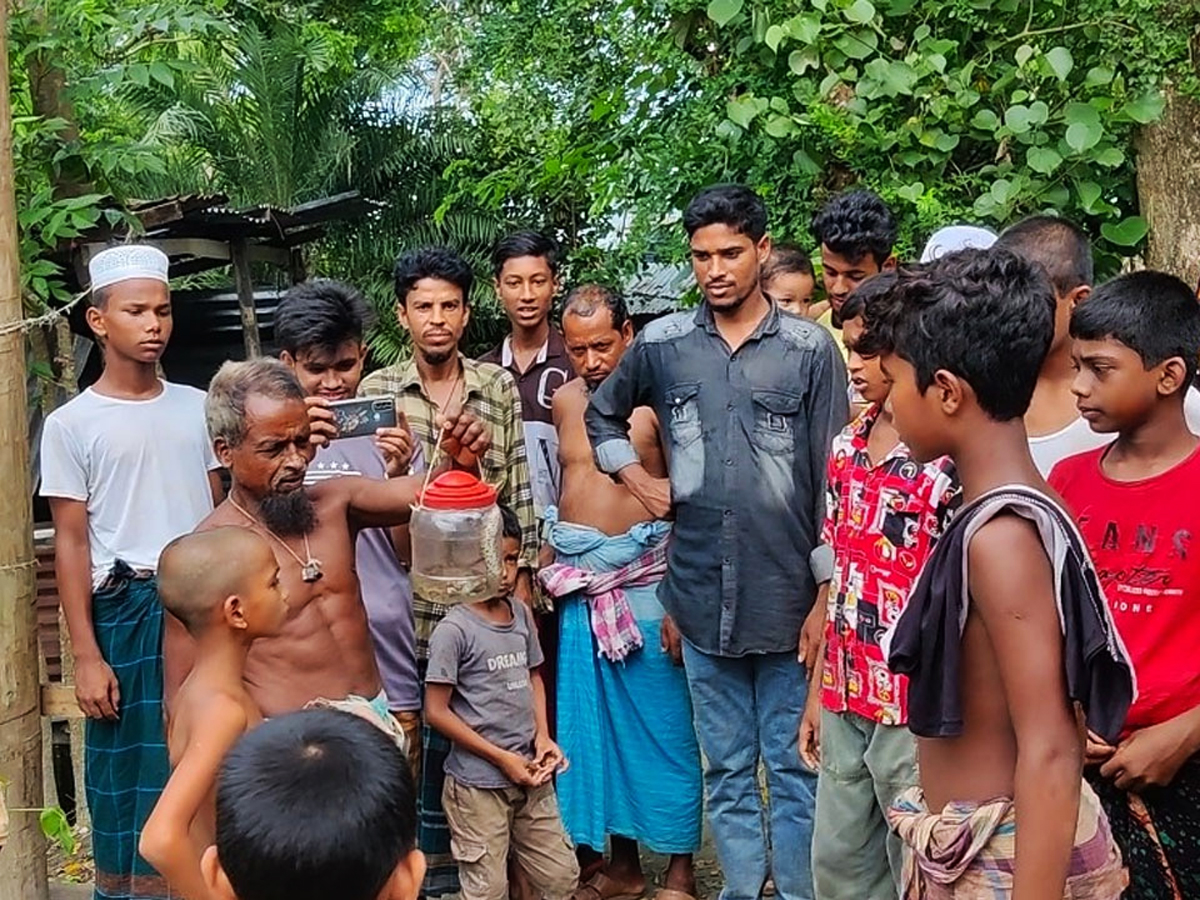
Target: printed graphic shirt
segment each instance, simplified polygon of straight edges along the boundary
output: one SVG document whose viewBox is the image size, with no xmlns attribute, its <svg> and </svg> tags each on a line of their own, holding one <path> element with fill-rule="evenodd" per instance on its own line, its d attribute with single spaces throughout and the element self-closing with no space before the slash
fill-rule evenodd
<svg viewBox="0 0 1200 900">
<path fill-rule="evenodd" d="M 1200 554 L 1191 544 L 1200 533 L 1200 446 L 1187 459 L 1160 475 L 1140 481 L 1114 481 L 1100 468 L 1107 447 L 1069 458 L 1056 465 L 1049 479 L 1076 518 L 1093 560 L 1116 627 L 1131 657 L 1137 678 L 1138 694 L 1126 718 L 1126 733 L 1168 720 L 1200 704 Z"/>
<path fill-rule="evenodd" d="M 945 457 L 924 465 L 913 461 L 906 446 L 900 442 L 876 466 L 868 455 L 868 437 L 879 415 L 879 405 L 872 404 L 834 440 L 828 466 L 826 512 L 822 540 L 834 548 L 834 572 L 829 591 L 822 687 L 822 706 L 834 713 L 852 712 L 883 725 L 901 725 L 907 723 L 907 686 L 905 677 L 891 674 L 879 641 L 902 610 L 922 566 L 962 497 L 952 461 Z"/>
<path fill-rule="evenodd" d="M 426 683 L 453 685 L 449 709 L 480 735 L 502 749 L 531 757 L 536 733 L 536 719 L 530 671 L 544 662 L 531 614 L 522 602 L 507 600 L 513 618 L 506 624 L 492 622 L 466 604 L 453 607 L 433 632 Z M 444 770 L 458 781 L 477 788 L 500 789 L 514 786 L 508 777 L 492 763 L 455 744 L 446 761 Z"/>
<path fill-rule="evenodd" d="M 480 361 L 501 366 L 513 376 L 520 396 L 526 448 L 529 465 L 536 514 L 540 520 L 548 507 L 557 504 L 561 481 L 558 454 L 558 438 L 552 417 L 552 398 L 557 389 L 574 376 L 562 335 L 552 327 L 547 340 L 530 366 L 523 372 L 519 371 L 514 360 L 510 336 L 490 352 L 480 357 Z"/>
</svg>

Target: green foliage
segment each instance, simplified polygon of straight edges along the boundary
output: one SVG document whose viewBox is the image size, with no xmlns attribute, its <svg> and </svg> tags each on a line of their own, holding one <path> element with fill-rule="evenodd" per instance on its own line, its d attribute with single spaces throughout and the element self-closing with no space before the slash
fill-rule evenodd
<svg viewBox="0 0 1200 900">
<path fill-rule="evenodd" d="M 58 806 L 41 809 L 39 816 L 39 825 L 46 838 L 57 843 L 64 854 L 69 856 L 74 854 L 76 847 L 76 839 L 65 814 Z"/>
<path fill-rule="evenodd" d="M 220 190 L 229 193 L 235 205 L 265 204 L 283 208 L 330 194 L 346 177 L 354 158 L 362 111 L 398 79 L 398 70 L 376 64 L 364 67 L 350 57 L 338 33 L 277 19 L 265 27 L 253 22 L 239 23 L 231 40 L 191 44 L 185 57 L 187 78 L 144 79 L 132 93 L 132 100 L 147 117 L 154 117 L 150 132 L 169 168 L 167 181 L 176 188 Z M 149 179 L 161 189 L 165 179 Z"/>
<path fill-rule="evenodd" d="M 6 812 L 17 814 L 38 814 L 39 826 L 45 837 L 58 843 L 63 853 L 69 856 L 74 854 L 77 846 L 77 841 L 65 814 L 59 806 L 40 808 L 8 808 Z M 4 794 L 11 782 L 6 777 L 0 776 L 0 812 L 4 811 Z"/>
<path fill-rule="evenodd" d="M 368 292 L 380 315 L 371 343 L 382 362 L 408 352 L 394 320 L 390 265 L 401 252 L 424 244 L 447 243 L 465 253 L 479 271 L 468 347 L 490 347 L 506 326 L 490 285 L 487 252 L 503 231 L 518 225 L 544 229 L 571 249 L 568 277 L 621 281 L 649 262 L 680 261 L 685 251 L 677 213 L 700 186 L 719 181 L 748 182 L 768 199 L 776 237 L 807 241 L 810 215 L 830 195 L 858 183 L 879 190 L 901 218 L 901 253 L 912 254 L 937 226 L 966 219 L 998 228 L 1022 215 L 1052 208 L 1080 221 L 1095 237 L 1102 272 L 1141 248 L 1148 230 L 1137 205 L 1132 135 L 1162 114 L 1164 86 L 1200 94 L 1188 44 L 1200 26 L 1196 4 L 1149 0 L 736 0 L 355 0 L 25 0 L 11 14 L 10 62 L 25 295 L 33 308 L 67 299 L 52 253 L 100 218 L 105 202 L 186 192 L 223 191 L 237 204 L 285 206 L 352 188 L 387 204 L 366 222 L 335 230 L 309 250 L 309 271 L 350 281 Z"/>
<path fill-rule="evenodd" d="M 47 257 L 106 215 L 113 224 L 125 218 L 119 211 L 101 209 L 110 198 L 126 198 L 123 186 L 139 174 L 162 171 L 163 165 L 152 144 L 143 139 L 144 123 L 127 104 L 129 88 L 173 79 L 180 68 L 180 47 L 188 40 L 201 40 L 220 33 L 223 24 L 210 13 L 222 5 L 185 0 L 134 3 L 130 0 L 88 0 L 74 4 L 33 0 L 14 5 L 10 13 L 9 60 L 13 112 L 14 160 L 22 270 L 22 287 L 27 307 L 34 313 L 69 299 L 60 265 Z"/>
<path fill-rule="evenodd" d="M 1194 90 L 1187 42 L 1200 24 L 1196 6 L 1156 0 L 663 0 L 515 0 L 502 6 L 466 4 L 464 64 L 455 79 L 483 134 L 484 157 L 459 162 L 447 209 L 464 199 L 549 229 L 578 247 L 616 237 L 616 252 L 584 254 L 581 271 L 619 276 L 649 258 L 681 258 L 682 244 L 672 216 L 701 185 L 722 180 L 746 181 L 769 198 L 775 235 L 807 241 L 810 214 L 830 195 L 857 183 L 874 188 L 896 209 L 902 225 L 901 252 L 913 253 L 932 230 L 951 221 L 975 221 L 998 228 L 1025 214 L 1052 209 L 1079 221 L 1095 236 L 1102 270 L 1113 270 L 1118 256 L 1137 251 L 1146 235 L 1136 199 L 1132 136 L 1161 113 L 1163 84 Z"/>
</svg>

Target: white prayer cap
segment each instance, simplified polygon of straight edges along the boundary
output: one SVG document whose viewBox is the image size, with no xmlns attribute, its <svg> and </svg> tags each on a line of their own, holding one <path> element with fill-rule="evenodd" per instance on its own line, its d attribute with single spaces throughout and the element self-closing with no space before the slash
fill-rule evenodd
<svg viewBox="0 0 1200 900">
<path fill-rule="evenodd" d="M 997 241 L 997 234 L 986 228 L 969 225 L 952 225 L 940 229 L 931 236 L 920 257 L 920 263 L 932 262 L 949 253 L 965 249 L 988 249 Z"/>
<path fill-rule="evenodd" d="M 136 279 L 154 279 L 169 285 L 169 261 L 167 255 L 157 248 L 149 245 L 132 244 L 108 248 L 96 254 L 89 262 L 90 288 L 93 292 L 120 282 Z"/>
</svg>

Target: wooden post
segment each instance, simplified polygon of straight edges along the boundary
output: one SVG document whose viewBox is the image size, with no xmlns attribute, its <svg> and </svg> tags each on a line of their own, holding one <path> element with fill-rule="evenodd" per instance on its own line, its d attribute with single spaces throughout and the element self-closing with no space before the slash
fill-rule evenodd
<svg viewBox="0 0 1200 900">
<path fill-rule="evenodd" d="M 300 284 L 306 280 L 306 268 L 302 248 L 297 247 L 290 250 L 288 256 L 288 262 L 289 280 L 292 285 Z"/>
<path fill-rule="evenodd" d="M 261 343 L 254 298 L 254 288 L 248 255 L 248 247 L 245 239 L 231 243 L 231 253 L 244 337 L 244 343 L 247 359 L 261 356 Z"/>
<path fill-rule="evenodd" d="M 19 249 L 16 220 L 8 71 L 7 4 L 0 4 L 0 332 L 0 464 L 5 475 L 0 487 L 0 603 L 0 779 L 8 782 L 5 794 L 9 810 L 41 807 L 43 794 L 39 675 L 36 610 L 34 603 L 35 558 L 33 553 L 29 467 L 25 348 L 24 332 L 10 327 L 23 318 L 19 278 Z M 0 900 L 46 900 L 48 894 L 45 846 L 36 813 L 11 813 L 10 834 L 0 853 Z"/>
</svg>

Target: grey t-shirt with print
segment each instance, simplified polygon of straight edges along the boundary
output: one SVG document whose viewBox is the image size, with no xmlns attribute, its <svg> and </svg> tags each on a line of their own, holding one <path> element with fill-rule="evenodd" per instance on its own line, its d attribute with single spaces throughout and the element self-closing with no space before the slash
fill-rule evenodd
<svg viewBox="0 0 1200 900">
<path fill-rule="evenodd" d="M 530 670 L 542 664 L 543 656 L 529 610 L 523 603 L 506 601 L 514 614 L 507 625 L 489 621 L 465 604 L 453 607 L 432 633 L 426 682 L 453 685 L 450 710 L 488 741 L 503 749 L 532 757 L 536 726 Z M 514 786 L 510 779 L 493 764 L 454 744 L 444 770 L 458 782 L 477 788 L 500 789 Z"/>
</svg>

